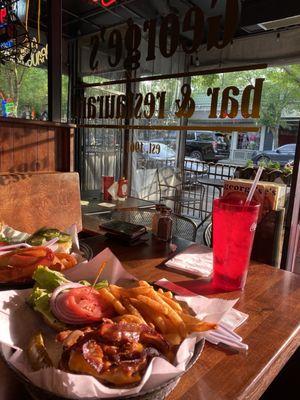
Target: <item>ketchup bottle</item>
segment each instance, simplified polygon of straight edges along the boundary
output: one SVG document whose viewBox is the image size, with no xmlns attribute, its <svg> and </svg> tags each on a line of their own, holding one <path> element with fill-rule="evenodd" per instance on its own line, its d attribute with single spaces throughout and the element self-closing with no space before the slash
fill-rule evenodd
<svg viewBox="0 0 300 400">
<path fill-rule="evenodd" d="M 127 197 L 128 189 L 128 180 L 123 177 L 124 178 L 120 178 L 118 182 L 118 187 L 117 196 L 120 198 L 125 198 Z"/>
</svg>

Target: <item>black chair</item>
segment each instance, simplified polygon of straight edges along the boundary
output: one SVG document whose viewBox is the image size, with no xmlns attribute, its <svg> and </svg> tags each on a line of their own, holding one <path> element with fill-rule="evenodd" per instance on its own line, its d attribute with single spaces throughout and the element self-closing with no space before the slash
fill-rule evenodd
<svg viewBox="0 0 300 400">
<path fill-rule="evenodd" d="M 212 247 L 212 222 L 210 222 L 205 228 L 203 234 L 203 241 L 206 247 Z"/>
<path fill-rule="evenodd" d="M 165 166 L 157 169 L 157 177 L 159 192 L 159 201 L 160 203 L 164 202 L 165 204 L 167 201 L 169 206 L 169 201 L 173 203 L 173 209 L 175 213 L 180 213 L 180 204 L 179 204 L 181 196 L 182 188 L 182 178 L 180 170 L 170 166 Z"/>
<path fill-rule="evenodd" d="M 128 210 L 124 211 L 120 210 L 111 212 L 111 220 L 117 220 L 124 221 L 136 224 L 143 225 L 149 230 L 151 230 L 152 224 L 152 220 L 155 210 L 147 209 L 141 209 L 137 210 Z M 195 241 L 196 237 L 196 233 L 197 227 L 196 223 L 190 219 L 186 217 L 175 214 L 170 214 L 173 221 L 173 235 L 190 241 Z"/>
<path fill-rule="evenodd" d="M 188 217 L 195 217 L 194 211 L 197 210 L 199 215 L 196 218 L 201 221 L 205 218 L 207 213 L 204 212 L 206 195 L 206 188 L 197 182 L 200 171 L 197 175 L 194 171 L 185 170 L 183 177 L 180 170 L 170 166 L 166 166 L 157 170 L 157 174 L 159 190 L 159 201 L 165 203 L 170 206 L 170 202 L 172 203 L 172 207 L 175 213 L 179 215 L 184 215 Z M 202 174 L 206 174 L 206 170 L 202 170 Z"/>
</svg>

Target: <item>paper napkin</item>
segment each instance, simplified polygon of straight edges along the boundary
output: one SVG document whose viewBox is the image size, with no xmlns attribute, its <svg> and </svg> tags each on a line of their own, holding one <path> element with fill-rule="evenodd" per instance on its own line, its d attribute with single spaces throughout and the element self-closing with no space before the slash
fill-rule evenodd
<svg viewBox="0 0 300 400">
<path fill-rule="evenodd" d="M 213 264 L 213 254 L 211 249 L 207 249 L 203 246 L 198 244 L 193 244 L 185 250 L 171 259 L 166 262 L 165 265 L 170 268 L 180 270 L 197 276 L 206 277 L 210 276 L 212 272 Z"/>
</svg>

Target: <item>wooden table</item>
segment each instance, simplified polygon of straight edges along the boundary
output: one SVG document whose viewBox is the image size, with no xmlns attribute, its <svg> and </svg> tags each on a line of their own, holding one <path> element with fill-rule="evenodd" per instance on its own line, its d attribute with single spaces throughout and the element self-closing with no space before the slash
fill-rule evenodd
<svg viewBox="0 0 300 400">
<path fill-rule="evenodd" d="M 249 318 L 237 331 L 249 346 L 248 354 L 237 354 L 229 353 L 213 345 L 207 343 L 201 356 L 193 368 L 181 380 L 173 392 L 168 396 L 167 400 L 233 400 L 240 399 L 251 400 L 258 399 L 270 384 L 295 351 L 299 345 L 300 295 L 300 277 L 291 273 L 260 264 L 254 263 L 250 266 L 246 286 L 244 292 L 214 293 L 208 281 L 204 280 L 195 281 L 190 277 L 163 269 L 159 266 L 172 255 L 170 245 L 153 240 L 145 244 L 129 248 L 120 243 L 108 242 L 101 236 L 85 239 L 95 252 L 102 250 L 109 244 L 112 250 L 121 261 L 127 270 L 139 278 L 154 281 L 160 278 L 165 277 L 188 288 L 210 296 L 231 299 L 239 298 L 236 308 L 249 314 Z M 22 388 L 7 369 L 4 364 L 0 361 L 0 399 L 6 400 L 27 399 Z M 187 247 L 191 242 L 175 238 L 172 242 L 178 246 L 178 251 Z"/>
<path fill-rule="evenodd" d="M 94 214 L 107 213 L 116 210 L 134 210 L 144 208 L 151 208 L 155 206 L 155 203 L 153 202 L 129 196 L 123 201 L 112 201 L 114 200 L 105 201 L 103 198 L 103 194 L 96 198 L 94 197 L 90 199 L 82 199 L 83 201 L 87 200 L 90 203 L 87 205 L 82 205 L 82 214 Z M 102 203 L 106 203 L 111 205 L 111 207 L 102 205 L 98 205 Z"/>
<path fill-rule="evenodd" d="M 296 275 L 261 264 L 253 263 L 250 267 L 246 287 L 243 292 L 215 293 L 207 280 L 195 281 L 190 277 L 159 267 L 171 255 L 169 246 L 155 240 L 131 249 L 119 243 L 109 242 L 110 247 L 129 272 L 141 279 L 152 281 L 165 277 L 190 289 L 198 292 L 209 296 L 230 299 L 240 298 L 236 308 L 249 314 L 249 318 L 237 331 L 249 346 L 248 354 L 230 354 L 208 343 L 195 366 L 183 378 L 167 400 L 213 400 L 258 399 L 270 384 L 300 344 L 300 276 Z M 108 243 L 102 236 L 85 240 L 96 252 L 105 248 Z M 177 252 L 189 246 L 190 242 L 175 238 L 172 242 L 178 246 Z"/>
</svg>

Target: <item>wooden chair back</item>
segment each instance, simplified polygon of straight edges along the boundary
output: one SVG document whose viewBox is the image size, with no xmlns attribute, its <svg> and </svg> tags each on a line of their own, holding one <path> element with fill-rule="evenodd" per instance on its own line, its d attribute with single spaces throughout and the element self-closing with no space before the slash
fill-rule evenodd
<svg viewBox="0 0 300 400">
<path fill-rule="evenodd" d="M 284 225 L 285 209 L 280 209 L 278 210 L 272 210 L 266 214 L 257 226 L 255 235 L 251 257 L 253 260 L 273 266 L 280 269 L 283 242 L 284 234 Z"/>
<path fill-rule="evenodd" d="M 79 177 L 78 173 L 69 172 L 65 173 L 57 172 L 47 172 L 45 173 L 11 174 L 0 174 L 0 220 L 6 224 L 18 230 L 31 233 L 44 226 L 57 228 L 63 230 L 76 223 L 79 231 L 82 231 L 82 223 L 80 199 L 80 192 Z"/>
<path fill-rule="evenodd" d="M 273 210 L 266 214 L 262 220 L 258 223 L 254 239 L 253 247 L 251 255 L 251 259 L 261 263 L 267 264 L 280 269 L 284 230 L 284 221 L 285 209 L 280 209 L 278 210 Z M 210 222 L 205 228 L 203 234 L 203 240 L 205 245 L 212 248 L 212 223 Z"/>
</svg>

